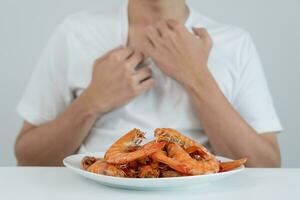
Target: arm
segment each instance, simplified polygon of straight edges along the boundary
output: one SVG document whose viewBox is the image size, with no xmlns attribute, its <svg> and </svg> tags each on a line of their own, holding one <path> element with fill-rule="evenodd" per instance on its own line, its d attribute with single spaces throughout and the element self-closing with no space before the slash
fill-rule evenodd
<svg viewBox="0 0 300 200">
<path fill-rule="evenodd" d="M 248 160 L 247 165 L 253 167 L 280 167 L 280 153 L 277 141 L 276 134 L 272 133 L 268 133 L 259 135 L 253 128 L 248 125 L 245 121 L 232 107 L 218 87 L 211 74 L 208 71 L 200 76 L 201 80 L 201 84 L 195 82 L 187 86 L 187 90 L 191 97 L 199 118 L 212 146 L 218 155 L 222 155 L 233 158 L 239 158 L 247 156 L 249 160 Z"/>
<path fill-rule="evenodd" d="M 89 103 L 89 93 L 86 91 L 67 108 L 61 115 L 51 122 L 36 127 L 25 121 L 23 127 L 16 141 L 15 147 L 15 151 L 19 166 L 20 165 L 48 165 L 53 166 L 62 165 L 62 161 L 64 157 L 75 152 L 79 147 L 89 132 L 96 119 L 101 116 L 101 112 L 97 112 Z"/>
<path fill-rule="evenodd" d="M 212 41 L 205 29 L 193 29 L 198 38 L 186 30 L 185 27 L 173 20 L 158 23 L 155 27 L 151 26 L 147 28 L 146 33 L 149 41 L 145 43 L 145 52 L 154 59 L 157 65 L 164 73 L 178 81 L 184 87 L 191 97 L 195 109 L 212 146 L 215 150 L 217 154 L 234 158 L 238 158 L 247 156 L 249 159 L 247 165 L 254 167 L 275 167 L 280 166 L 280 156 L 279 149 L 275 135 L 271 133 L 267 134 L 258 135 L 234 109 L 224 96 L 207 67 L 207 62 L 212 45 Z"/>
<path fill-rule="evenodd" d="M 24 124 L 20 134 L 16 141 L 15 148 L 16 156 L 20 165 L 40 165 L 44 166 L 49 165 L 54 166 L 62 164 L 62 159 L 67 156 L 75 152 L 80 146 L 88 134 L 95 121 L 103 114 L 123 105 L 140 94 L 148 90 L 152 87 L 153 83 L 150 70 L 146 67 L 135 71 L 135 67 L 142 61 L 143 57 L 140 53 L 134 52 L 132 48 L 117 48 L 96 61 L 94 67 L 92 80 L 89 86 L 62 114 L 52 121 L 36 127 L 26 121 Z M 118 94 L 118 98 L 115 98 L 115 94 Z"/>
</svg>

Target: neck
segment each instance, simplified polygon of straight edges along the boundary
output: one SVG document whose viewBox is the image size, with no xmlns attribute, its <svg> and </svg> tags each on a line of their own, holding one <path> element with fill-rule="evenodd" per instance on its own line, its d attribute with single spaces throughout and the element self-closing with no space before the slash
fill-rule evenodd
<svg viewBox="0 0 300 200">
<path fill-rule="evenodd" d="M 139 25 L 143 26 L 152 25 L 159 21 L 169 19 L 173 19 L 179 21 L 180 23 L 184 23 L 188 17 L 189 11 L 185 3 L 185 0 L 129 0 L 128 10 L 129 16 L 129 23 L 135 25 Z"/>
</svg>

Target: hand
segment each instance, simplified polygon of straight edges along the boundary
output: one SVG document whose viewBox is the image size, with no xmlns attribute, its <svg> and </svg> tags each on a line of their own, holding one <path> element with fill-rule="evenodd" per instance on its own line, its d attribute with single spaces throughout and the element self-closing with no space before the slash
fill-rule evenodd
<svg viewBox="0 0 300 200">
<path fill-rule="evenodd" d="M 144 67 L 136 70 L 136 66 L 143 60 L 143 56 L 140 52 L 136 52 L 133 48 L 129 47 L 119 47 L 109 52 L 105 55 L 95 61 L 93 69 L 92 81 L 91 82 L 87 89 L 87 93 L 89 94 L 89 101 L 94 104 L 97 110 L 102 113 L 108 112 L 114 109 L 127 103 L 134 98 L 144 92 L 150 89 L 153 85 L 154 81 L 151 77 L 151 72 L 148 67 Z"/>
<path fill-rule="evenodd" d="M 157 66 L 167 75 L 173 78 L 184 85 L 184 86 L 192 84 L 193 80 L 198 80 L 201 74 L 208 72 L 207 63 L 210 51 L 212 47 L 212 41 L 207 31 L 203 28 L 193 28 L 194 35 L 191 33 L 181 24 L 173 20 L 168 20 L 166 21 L 162 21 L 154 26 L 148 26 L 146 29 L 146 34 L 148 41 L 144 45 L 144 52 L 153 59 Z"/>
</svg>

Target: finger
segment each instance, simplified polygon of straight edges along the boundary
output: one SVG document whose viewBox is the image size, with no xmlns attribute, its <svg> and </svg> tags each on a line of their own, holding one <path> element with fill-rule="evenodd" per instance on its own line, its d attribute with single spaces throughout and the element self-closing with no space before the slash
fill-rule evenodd
<svg viewBox="0 0 300 200">
<path fill-rule="evenodd" d="M 102 57 L 106 57 L 112 54 L 114 53 L 112 52 L 115 52 L 122 48 L 124 48 L 124 46 L 122 45 L 121 45 L 117 46 L 117 47 L 112 49 L 105 53 Z"/>
<path fill-rule="evenodd" d="M 142 62 L 144 58 L 144 56 L 141 52 L 137 51 L 133 51 L 135 52 L 129 57 L 128 57 L 126 61 L 128 69 L 129 70 L 133 73 L 135 72 L 135 70 L 136 66 Z"/>
<path fill-rule="evenodd" d="M 118 46 L 107 53 L 111 53 L 119 50 L 123 48 L 125 48 L 125 46 L 124 45 L 120 45 Z"/>
<path fill-rule="evenodd" d="M 196 35 L 201 38 L 204 37 L 206 37 L 206 29 L 202 28 L 193 27 L 192 29 L 195 35 Z"/>
<path fill-rule="evenodd" d="M 137 88 L 136 89 L 138 94 L 140 94 L 147 91 L 153 87 L 154 85 L 154 79 L 152 78 L 150 78 L 146 80 L 137 85 Z"/>
<path fill-rule="evenodd" d="M 165 20 L 163 20 L 156 24 L 156 28 L 158 31 L 161 37 L 165 37 L 171 34 L 171 30 L 172 31 L 168 26 Z"/>
<path fill-rule="evenodd" d="M 123 47 L 125 46 L 118 48 L 112 51 L 110 54 L 112 57 L 118 60 L 124 60 L 131 56 L 134 52 L 134 49 L 131 47 Z"/>
<path fill-rule="evenodd" d="M 202 38 L 203 42 L 207 44 L 207 45 L 211 45 L 212 41 L 210 36 L 208 32 L 205 28 L 194 28 L 192 29 L 196 36 L 197 35 L 201 40 Z"/>
<path fill-rule="evenodd" d="M 152 43 L 150 42 L 152 41 L 147 40 L 149 41 L 144 42 L 143 47 L 143 51 L 146 57 L 152 57 L 154 52 L 155 52 L 154 44 Z"/>
<path fill-rule="evenodd" d="M 146 36 L 150 42 L 151 42 L 155 49 L 157 43 L 161 40 L 161 38 L 159 33 L 157 29 L 153 26 L 148 26 L 146 29 Z"/>
<path fill-rule="evenodd" d="M 152 76 L 152 72 L 148 67 L 144 67 L 140 69 L 136 71 L 136 72 L 133 76 L 133 78 L 136 84 L 140 84 L 141 83 L 147 79 L 151 78 Z"/>
<path fill-rule="evenodd" d="M 187 29 L 183 26 L 185 25 L 183 25 L 177 21 L 172 19 L 170 19 L 166 21 L 166 23 L 169 28 L 170 29 L 176 31 L 183 31 Z"/>
</svg>

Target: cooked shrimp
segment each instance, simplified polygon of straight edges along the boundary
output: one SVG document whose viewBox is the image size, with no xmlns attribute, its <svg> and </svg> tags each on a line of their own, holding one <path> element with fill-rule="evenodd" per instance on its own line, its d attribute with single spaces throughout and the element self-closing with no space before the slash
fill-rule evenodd
<svg viewBox="0 0 300 200">
<path fill-rule="evenodd" d="M 158 151 L 154 153 L 150 156 L 154 161 L 163 163 L 167 165 L 171 168 L 179 172 L 186 174 L 189 172 L 187 167 L 183 164 L 167 156 L 165 152 L 161 150 Z"/>
<path fill-rule="evenodd" d="M 85 170 L 93 164 L 98 160 L 100 160 L 96 158 L 91 156 L 86 156 L 82 159 L 81 164 L 81 168 Z"/>
<path fill-rule="evenodd" d="M 125 173 L 127 178 L 135 178 L 137 177 L 138 169 L 138 163 L 136 161 L 132 161 L 132 162 L 120 165 L 114 165 L 116 166 L 120 169 L 122 169 Z"/>
<path fill-rule="evenodd" d="M 167 128 L 157 128 L 155 131 L 155 136 L 157 141 L 163 141 L 175 143 L 179 145 L 185 149 L 187 149 L 193 146 L 193 147 L 197 147 L 198 151 L 202 152 L 201 153 L 202 158 L 206 160 L 209 160 L 215 157 L 202 145 L 196 142 L 196 141 L 185 136 L 176 130 L 175 129 Z"/>
<path fill-rule="evenodd" d="M 127 178 L 137 178 L 138 171 L 137 171 L 133 169 L 129 168 L 130 169 L 123 169 L 124 173 L 125 171 L 126 177 Z"/>
<path fill-rule="evenodd" d="M 241 166 L 247 161 L 247 158 L 243 158 L 241 159 L 228 162 L 221 162 L 220 161 L 219 172 L 223 172 L 232 170 Z M 191 146 L 186 149 L 186 152 L 190 154 L 193 158 L 199 161 L 201 158 L 203 154 L 203 153 L 202 149 L 198 148 L 198 146 Z"/>
<path fill-rule="evenodd" d="M 87 171 L 98 174 L 101 174 L 110 176 L 125 177 L 126 175 L 124 171 L 120 169 L 113 165 L 109 164 L 103 159 L 97 161 L 89 167 L 88 166 Z"/>
<path fill-rule="evenodd" d="M 184 175 L 182 174 L 181 173 L 174 170 L 164 170 L 166 171 L 161 171 L 161 177 L 179 177 Z"/>
<path fill-rule="evenodd" d="M 148 143 L 144 145 L 139 149 L 135 151 L 131 151 L 133 147 L 139 145 L 145 137 L 144 138 L 144 133 L 142 132 L 138 129 L 133 129 L 133 130 L 129 132 L 123 136 L 112 145 L 107 151 L 105 155 L 105 159 L 108 163 L 113 164 L 125 164 L 135 160 L 141 158 L 145 157 L 157 151 L 158 150 L 163 148 L 165 144 L 164 142 L 157 142 L 153 141 Z"/>
<path fill-rule="evenodd" d="M 199 146 L 191 146 L 187 148 L 186 147 L 185 151 L 190 154 L 195 154 L 199 156 L 201 157 L 199 158 L 207 159 L 207 152 L 203 150 L 205 149 L 203 148 L 202 148 Z"/>
<path fill-rule="evenodd" d="M 142 165 L 146 165 L 150 163 L 151 162 L 149 157 L 147 155 L 146 157 L 140 158 L 136 160 L 138 164 Z"/>
<path fill-rule="evenodd" d="M 81 164 L 81 168 L 92 173 L 118 177 L 137 178 L 148 178 L 171 177 L 195 175 L 199 175 L 229 171 L 239 167 L 245 163 L 247 159 L 236 160 L 229 162 L 219 162 L 214 155 L 209 152 L 204 146 L 185 136 L 176 130 L 168 128 L 159 128 L 155 130 L 155 140 L 141 146 L 142 141 L 145 137 L 145 134 L 138 129 L 134 129 L 127 133 L 116 141 L 106 152 L 104 158 L 86 157 L 83 158 Z"/>
<path fill-rule="evenodd" d="M 169 156 L 180 163 L 184 163 L 188 168 L 188 174 L 195 175 L 200 175 L 204 174 L 217 173 L 219 170 L 219 162 L 215 159 L 206 160 L 202 160 L 198 161 L 192 158 L 182 147 L 175 143 L 169 143 L 167 146 L 168 157 Z"/>
<path fill-rule="evenodd" d="M 105 171 L 104 170 L 104 175 L 119 177 L 126 177 L 126 173 L 122 170 L 118 168 L 114 165 L 110 164 L 107 164 L 107 167 Z"/>
<path fill-rule="evenodd" d="M 158 168 L 153 167 L 150 165 L 145 165 L 141 167 L 140 166 L 138 177 L 141 178 L 158 178 L 160 174 L 160 172 Z"/>
<path fill-rule="evenodd" d="M 86 169 L 87 171 L 98 174 L 103 174 L 103 173 L 107 166 L 107 164 L 104 159 L 100 159 L 102 160 L 99 160 L 94 163 Z"/>
<path fill-rule="evenodd" d="M 245 163 L 246 163 L 247 159 L 248 158 L 243 158 L 241 159 L 228 162 L 221 162 L 220 164 L 220 168 L 219 172 L 224 172 L 232 170 L 237 168 L 241 166 Z"/>
</svg>

